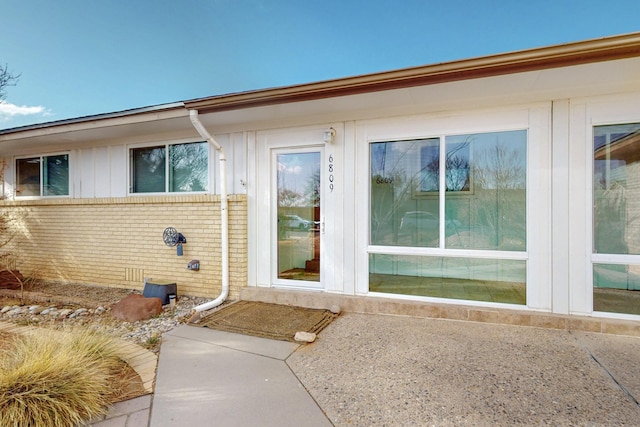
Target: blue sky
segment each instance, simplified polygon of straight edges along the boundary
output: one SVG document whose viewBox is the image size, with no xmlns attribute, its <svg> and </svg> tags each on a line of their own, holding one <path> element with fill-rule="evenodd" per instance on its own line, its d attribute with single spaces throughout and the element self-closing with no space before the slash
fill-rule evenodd
<svg viewBox="0 0 640 427">
<path fill-rule="evenodd" d="M 3 0 L 0 6 L 0 63 L 8 65 L 11 71 L 22 75 L 17 86 L 7 88 L 7 99 L 0 106 L 0 129 L 129 109 L 221 94 L 324 80 L 558 44 L 640 31 L 640 1 L 636 0 L 383 0 L 172 0 Z"/>
</svg>

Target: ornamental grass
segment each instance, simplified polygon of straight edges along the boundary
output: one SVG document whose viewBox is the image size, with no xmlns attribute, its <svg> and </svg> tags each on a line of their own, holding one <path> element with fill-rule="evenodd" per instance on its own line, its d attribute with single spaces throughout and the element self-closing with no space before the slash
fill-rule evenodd
<svg viewBox="0 0 640 427">
<path fill-rule="evenodd" d="M 92 418 L 106 413 L 111 399 L 110 381 L 122 364 L 116 354 L 114 343 L 111 338 L 84 330 L 75 330 L 68 333 L 55 333 L 45 330 L 35 330 L 25 334 L 16 335 L 9 344 L 0 349 L 0 426 L 12 427 L 43 426 L 60 427 L 75 426 Z"/>
</svg>

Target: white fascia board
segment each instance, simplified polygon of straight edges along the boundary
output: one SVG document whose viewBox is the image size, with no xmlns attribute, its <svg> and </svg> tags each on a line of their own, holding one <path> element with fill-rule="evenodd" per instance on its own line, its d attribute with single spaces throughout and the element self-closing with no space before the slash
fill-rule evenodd
<svg viewBox="0 0 640 427">
<path fill-rule="evenodd" d="M 0 142 L 41 137 L 51 135 L 57 135 L 81 131 L 94 130 L 98 131 L 118 126 L 131 125 L 175 118 L 188 117 L 188 111 L 183 107 L 182 103 L 177 103 L 166 106 L 127 111 L 94 116 L 90 116 L 56 122 L 47 123 L 0 131 Z"/>
</svg>

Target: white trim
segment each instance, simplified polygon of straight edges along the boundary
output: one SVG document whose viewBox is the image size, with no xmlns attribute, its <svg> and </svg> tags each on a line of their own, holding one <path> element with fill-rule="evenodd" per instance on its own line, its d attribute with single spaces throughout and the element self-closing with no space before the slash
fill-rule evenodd
<svg viewBox="0 0 640 427">
<path fill-rule="evenodd" d="M 356 251 L 358 230 L 358 223 L 357 208 L 354 202 L 356 198 L 354 194 L 347 195 L 345 190 L 340 198 L 342 202 L 342 228 L 336 228 L 336 244 L 340 244 L 342 248 L 340 269 L 336 269 L 336 286 L 342 282 L 342 293 L 348 295 L 356 295 L 356 280 L 357 276 L 356 269 L 357 255 Z M 351 121 L 344 124 L 343 156 L 340 168 L 344 171 L 342 175 L 344 189 L 357 189 L 356 183 L 357 175 L 356 123 Z M 347 165 L 356 165 L 347 170 Z M 336 209 L 337 216 L 340 210 Z M 340 290 L 334 288 L 335 292 Z M 331 290 L 328 285 L 327 290 Z"/>
<path fill-rule="evenodd" d="M 618 254 L 591 254 L 591 260 L 592 264 L 608 264 L 631 265 L 640 265 L 640 255 Z"/>
<path fill-rule="evenodd" d="M 639 92 L 584 98 L 572 102 L 570 144 L 571 176 L 574 181 L 570 187 L 571 207 L 575 209 L 571 217 L 574 224 L 570 233 L 570 251 L 580 255 L 570 258 L 570 313 L 574 314 L 623 319 L 637 320 L 640 316 L 605 312 L 593 311 L 593 265 L 599 263 L 622 264 L 640 264 L 640 255 L 608 254 L 593 253 L 594 244 L 593 219 L 593 127 L 598 126 L 640 122 L 640 112 L 638 108 Z"/>
<path fill-rule="evenodd" d="M 200 138 L 184 138 L 180 139 L 174 139 L 165 141 L 125 144 L 126 168 L 126 197 L 163 196 L 209 194 L 219 194 L 215 187 L 216 183 L 214 175 L 214 168 L 213 164 L 218 160 L 218 155 L 216 151 L 211 148 L 210 144 Z M 208 191 L 179 192 L 175 192 L 168 191 L 169 183 L 169 146 L 175 145 L 192 144 L 195 143 L 205 143 L 207 147 L 208 161 L 207 167 Z M 165 190 L 162 192 L 131 192 L 131 173 L 132 169 L 131 160 L 131 150 L 143 148 L 160 148 L 165 147 Z"/>
<path fill-rule="evenodd" d="M 328 157 L 333 153 L 336 169 L 335 177 L 340 179 L 345 172 L 337 168 L 343 163 L 342 146 L 344 142 L 344 126 L 340 123 L 304 127 L 259 131 L 255 135 L 255 170 L 249 175 L 256 177 L 255 189 L 256 199 L 256 210 L 250 214 L 257 230 L 269 230 L 256 233 L 252 251 L 255 255 L 255 278 L 251 285 L 258 286 L 281 286 L 299 289 L 317 289 L 332 292 L 342 292 L 341 287 L 336 287 L 342 274 L 344 259 L 339 259 L 343 237 L 340 230 L 343 226 L 342 218 L 343 188 L 335 186 L 332 197 L 328 189 L 327 173 Z M 321 215 L 325 220 L 325 233 L 321 235 L 320 262 L 320 282 L 308 282 L 277 279 L 277 233 L 274 207 L 275 187 L 274 152 L 321 152 Z M 323 140 L 323 132 L 331 126 L 337 131 L 334 142 L 326 145 Z"/>
<path fill-rule="evenodd" d="M 527 264 L 527 274 L 526 299 L 528 308 L 545 311 L 552 311 L 552 264 L 553 254 L 555 249 L 552 244 L 552 113 L 552 103 L 535 104 L 528 108 L 527 155 L 527 181 L 526 192 L 527 208 L 526 221 L 527 251 L 529 258 Z"/>
<path fill-rule="evenodd" d="M 365 121 L 357 124 L 357 136 L 356 187 L 360 189 L 355 200 L 358 221 L 356 231 L 356 294 L 371 294 L 368 289 L 370 253 L 400 255 L 434 256 L 491 259 L 525 260 L 527 264 L 527 307 L 536 310 L 551 311 L 551 175 L 551 104 L 547 102 L 534 104 L 484 110 L 465 111 L 454 114 L 447 113 Z M 497 132 L 527 129 L 527 252 L 471 250 L 436 248 L 415 248 L 369 245 L 370 215 L 370 144 L 374 142 L 418 139 L 475 133 Z M 440 216 L 443 216 L 445 192 L 440 188 L 439 201 Z M 443 245 L 444 224 L 440 224 L 440 241 Z M 441 168 L 445 165 L 441 158 L 440 164 Z M 543 234 L 538 230 L 550 230 Z M 439 186 L 445 185 L 442 179 Z M 444 154 L 441 146 L 440 155 Z"/>
<path fill-rule="evenodd" d="M 258 286 L 258 270 L 259 260 L 258 249 L 259 245 L 258 238 L 258 214 L 259 210 L 258 205 L 258 188 L 259 184 L 258 177 L 258 170 L 259 156 L 258 152 L 255 132 L 249 132 L 246 134 L 247 144 L 247 155 L 246 172 L 247 180 L 246 184 L 247 188 L 247 286 Z"/>
<path fill-rule="evenodd" d="M 61 150 L 63 151 L 58 151 L 34 154 L 30 155 L 21 155 L 12 157 L 13 198 L 13 200 L 24 200 L 63 199 L 72 198 L 74 195 L 74 179 L 76 175 L 73 170 L 73 165 L 75 162 L 75 156 L 72 155 L 72 150 Z M 46 157 L 62 156 L 60 155 L 68 155 L 68 195 L 43 195 L 44 190 L 43 175 L 43 169 L 44 165 L 43 160 Z M 35 158 L 39 158 L 39 191 L 40 195 L 36 196 L 20 196 L 18 193 L 18 182 L 16 162 L 22 159 L 32 159 Z"/>
<path fill-rule="evenodd" d="M 482 259 L 486 259 L 525 260 L 529 259 L 527 252 L 511 251 L 470 250 L 466 249 L 425 248 L 419 247 L 380 246 L 372 246 L 368 246 L 367 253 L 372 254 L 406 255 L 409 256 L 434 256 L 457 258 Z"/>
<path fill-rule="evenodd" d="M 324 209 L 324 189 L 322 184 L 324 175 L 323 171 L 324 167 L 324 145 L 307 145 L 303 147 L 280 147 L 270 149 L 269 164 L 270 162 L 270 190 L 271 204 L 272 208 L 266 216 L 270 217 L 271 252 L 272 256 L 271 269 L 271 282 L 274 286 L 285 287 L 289 287 L 297 289 L 322 289 L 324 286 L 324 270 L 326 270 L 324 255 L 325 249 L 325 237 L 326 233 L 320 232 L 320 266 L 319 281 L 305 281 L 286 279 L 282 279 L 278 277 L 278 246 L 279 240 L 278 236 L 277 211 L 277 204 L 278 184 L 276 179 L 274 179 L 278 171 L 277 159 L 278 155 L 285 154 L 319 153 L 320 157 L 320 178 L 321 182 L 320 191 L 320 217 L 323 218 L 325 214 Z"/>
<path fill-rule="evenodd" d="M 552 297 L 551 304 L 553 313 L 568 314 L 570 306 L 569 295 L 569 281 L 570 248 L 569 233 L 571 221 L 570 216 L 570 193 L 569 189 L 570 181 L 569 163 L 570 159 L 569 155 L 570 107 L 569 99 L 553 101 L 552 108 L 552 136 L 553 140 L 552 149 L 552 201 L 551 238 L 553 254 L 551 261 L 552 265 L 551 270 Z"/>
<path fill-rule="evenodd" d="M 370 292 L 366 295 L 369 297 L 404 300 L 443 304 L 451 305 L 452 304 L 462 306 L 469 306 L 487 308 L 509 309 L 522 311 L 525 306 L 517 304 L 500 303 L 472 300 L 449 298 L 443 298 L 419 296 L 402 294 L 396 294 L 376 292 Z M 533 311 L 544 312 L 549 312 L 549 310 L 542 310 L 538 309 Z"/>
</svg>

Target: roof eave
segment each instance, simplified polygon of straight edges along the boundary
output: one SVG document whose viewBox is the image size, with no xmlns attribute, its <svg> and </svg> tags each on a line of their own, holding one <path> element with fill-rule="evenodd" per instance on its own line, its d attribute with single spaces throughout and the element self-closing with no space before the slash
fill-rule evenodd
<svg viewBox="0 0 640 427">
<path fill-rule="evenodd" d="M 40 123 L 18 127 L 5 129 L 0 129 L 0 136 L 5 135 L 21 133 L 32 131 L 40 131 L 44 130 L 53 131 L 57 129 L 70 126 L 76 128 L 79 126 L 84 127 L 88 126 L 95 127 L 97 122 L 103 123 L 106 126 L 110 120 L 116 120 L 120 121 L 125 120 L 133 120 L 137 116 L 160 114 L 172 111 L 180 110 L 184 110 L 184 104 L 181 102 L 173 102 L 175 103 L 163 104 L 114 112 L 92 115 L 49 122 Z"/>
<path fill-rule="evenodd" d="M 528 50 L 391 71 L 312 83 L 216 96 L 184 101 L 186 109 L 196 109 L 203 113 L 232 110 L 319 99 L 450 82 L 583 64 L 636 57 L 640 56 L 640 33 L 631 34 Z"/>
</svg>

